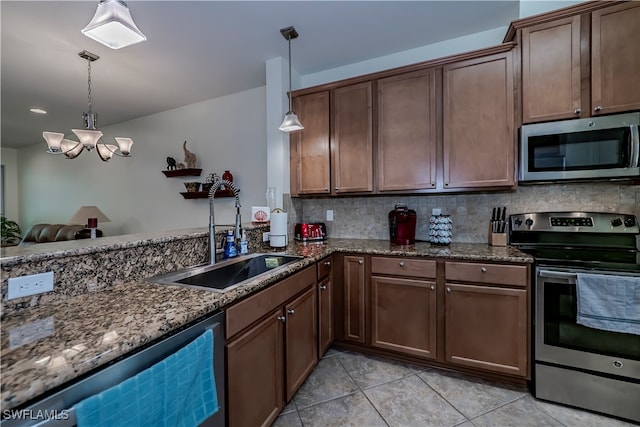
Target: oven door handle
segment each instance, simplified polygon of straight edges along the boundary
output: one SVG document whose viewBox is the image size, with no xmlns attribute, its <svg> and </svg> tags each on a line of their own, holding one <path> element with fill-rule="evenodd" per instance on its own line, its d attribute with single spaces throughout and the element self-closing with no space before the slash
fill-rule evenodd
<svg viewBox="0 0 640 427">
<path fill-rule="evenodd" d="M 575 281 L 577 278 L 577 274 L 573 273 L 562 272 L 546 270 L 539 270 L 538 273 L 539 277 L 556 278 L 570 280 L 571 280 Z"/>
</svg>

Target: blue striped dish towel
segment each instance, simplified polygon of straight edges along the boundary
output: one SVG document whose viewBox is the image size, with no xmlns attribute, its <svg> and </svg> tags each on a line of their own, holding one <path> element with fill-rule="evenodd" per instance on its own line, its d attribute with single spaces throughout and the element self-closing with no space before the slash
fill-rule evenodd
<svg viewBox="0 0 640 427">
<path fill-rule="evenodd" d="M 592 328 L 610 331 L 640 335 L 640 277 L 579 273 L 577 277 L 576 287 L 577 295 L 577 323 Z"/>
<path fill-rule="evenodd" d="M 208 330 L 179 351 L 136 375 L 113 387 L 80 402 L 75 406 L 78 427 L 146 426 L 178 426 L 191 427 L 196 426 L 219 410 L 213 367 L 213 332 Z"/>
</svg>

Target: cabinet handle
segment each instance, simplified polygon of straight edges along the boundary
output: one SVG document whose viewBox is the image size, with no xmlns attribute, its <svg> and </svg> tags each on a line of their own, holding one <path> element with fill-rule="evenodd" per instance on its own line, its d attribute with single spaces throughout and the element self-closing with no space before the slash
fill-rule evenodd
<svg viewBox="0 0 640 427">
<path fill-rule="evenodd" d="M 482 267 L 481 270 L 482 274 L 483 273 L 487 272 L 487 268 L 486 267 Z"/>
<path fill-rule="evenodd" d="M 282 322 L 283 323 L 287 322 L 286 321 L 286 320 L 285 316 L 278 316 L 277 319 L 278 320 Z"/>
<path fill-rule="evenodd" d="M 331 262 L 330 261 L 326 261 L 322 264 L 324 264 L 324 266 L 330 266 L 331 264 Z"/>
<path fill-rule="evenodd" d="M 598 105 L 594 107 L 594 111 L 597 112 L 601 111 L 602 110 L 602 106 L 600 105 Z"/>
<path fill-rule="evenodd" d="M 574 110 L 574 114 L 577 115 L 581 114 L 582 111 L 581 108 L 577 108 Z"/>
<path fill-rule="evenodd" d="M 362 260 L 358 260 L 358 264 L 360 264 L 360 265 L 364 263 L 364 261 Z"/>
<path fill-rule="evenodd" d="M 294 309 L 291 309 L 287 310 L 287 312 L 289 315 L 293 315 L 295 314 L 295 310 Z"/>
<path fill-rule="evenodd" d="M 447 287 L 446 290 L 446 292 L 450 294 L 452 292 L 451 288 Z"/>
<path fill-rule="evenodd" d="M 435 285 L 431 285 L 430 288 L 431 291 L 435 291 Z"/>
<path fill-rule="evenodd" d="M 326 290 L 327 288 L 327 286 L 326 285 L 322 285 L 318 288 L 320 288 L 320 290 Z"/>
<path fill-rule="evenodd" d="M 404 265 L 404 261 L 400 261 L 402 262 L 399 262 L 399 266 L 402 267 L 404 267 L 405 263 Z"/>
</svg>

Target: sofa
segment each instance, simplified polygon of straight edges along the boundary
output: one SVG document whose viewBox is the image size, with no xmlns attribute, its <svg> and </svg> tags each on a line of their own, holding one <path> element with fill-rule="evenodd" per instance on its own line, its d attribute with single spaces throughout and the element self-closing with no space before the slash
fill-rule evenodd
<svg viewBox="0 0 640 427">
<path fill-rule="evenodd" d="M 21 241 L 20 245 L 49 242 L 54 242 L 79 239 L 90 237 L 90 231 L 81 225 L 49 224 L 35 224 L 30 228 Z M 97 229 L 97 235 L 101 236 L 102 232 Z"/>
</svg>

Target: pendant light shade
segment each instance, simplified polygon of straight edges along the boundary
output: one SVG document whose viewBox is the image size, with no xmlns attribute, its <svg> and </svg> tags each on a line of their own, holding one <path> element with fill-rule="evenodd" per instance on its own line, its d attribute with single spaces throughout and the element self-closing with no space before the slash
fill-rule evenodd
<svg viewBox="0 0 640 427">
<path fill-rule="evenodd" d="M 147 39 L 134 22 L 129 9 L 124 1 L 118 0 L 101 0 L 93 18 L 86 27 L 81 30 L 83 34 L 113 49 L 118 49 L 144 41 Z"/>
<path fill-rule="evenodd" d="M 292 99 L 291 95 L 292 87 L 292 78 L 291 39 L 297 38 L 298 34 L 294 27 L 288 27 L 280 30 L 281 33 L 288 42 L 288 53 L 289 75 L 289 109 L 279 127 L 279 130 L 285 132 L 290 132 L 302 130 L 304 127 L 295 112 L 293 112 L 292 105 Z"/>
<path fill-rule="evenodd" d="M 278 129 L 284 132 L 291 132 L 301 130 L 305 128 L 300 121 L 297 115 L 292 111 L 288 111 L 284 117 L 283 121 Z"/>
</svg>

